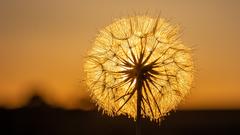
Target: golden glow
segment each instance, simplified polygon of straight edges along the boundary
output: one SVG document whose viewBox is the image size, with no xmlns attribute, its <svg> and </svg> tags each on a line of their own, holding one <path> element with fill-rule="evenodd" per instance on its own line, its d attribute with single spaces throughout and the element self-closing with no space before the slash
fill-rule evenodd
<svg viewBox="0 0 240 135">
<path fill-rule="evenodd" d="M 124 114 L 136 119 L 137 94 L 136 85 L 137 75 L 143 72 L 142 96 L 141 107 L 142 105 L 141 113 L 143 117 L 147 117 L 151 120 L 157 121 L 167 114 L 170 110 L 175 109 L 180 102 L 189 92 L 193 78 L 193 65 L 191 57 L 190 49 L 182 44 L 179 33 L 179 25 L 171 25 L 165 18 L 154 18 L 146 16 L 135 16 L 131 17 L 118 19 L 108 26 L 101 30 L 96 39 L 84 67 L 87 74 L 87 84 L 92 95 L 92 98 L 103 112 L 111 116 Z M 140 65 L 141 69 L 136 68 Z"/>
</svg>

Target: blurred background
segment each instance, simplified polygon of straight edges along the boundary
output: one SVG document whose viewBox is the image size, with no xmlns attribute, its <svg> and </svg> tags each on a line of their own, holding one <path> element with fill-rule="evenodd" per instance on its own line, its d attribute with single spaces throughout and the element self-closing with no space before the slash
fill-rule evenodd
<svg viewBox="0 0 240 135">
<path fill-rule="evenodd" d="M 158 15 L 170 19 L 172 23 L 177 23 L 182 26 L 184 33 L 182 38 L 185 44 L 194 49 L 194 59 L 196 67 L 195 79 L 191 93 L 179 107 L 180 111 L 174 112 L 162 122 L 161 126 L 145 121 L 143 129 L 145 133 L 152 134 L 227 134 L 240 128 L 240 85 L 240 62 L 239 58 L 240 28 L 240 2 L 236 0 L 204 0 L 200 1 L 194 0 L 117 0 L 20 0 L 0 0 L 0 123 L 0 129 L 8 134 L 36 134 L 40 135 L 47 134 L 98 134 L 134 134 L 134 122 L 122 116 L 115 118 L 110 118 L 99 113 L 89 99 L 89 94 L 85 85 L 83 68 L 84 58 L 91 47 L 97 32 L 102 28 L 111 23 L 114 18 L 125 17 L 129 15 L 140 14 Z M 91 127 L 97 130 L 92 132 Z"/>
</svg>

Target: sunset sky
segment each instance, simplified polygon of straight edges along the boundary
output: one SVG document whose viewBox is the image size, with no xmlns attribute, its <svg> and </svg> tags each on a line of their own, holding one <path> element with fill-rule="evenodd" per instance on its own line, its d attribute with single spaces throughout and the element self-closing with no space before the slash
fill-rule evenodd
<svg viewBox="0 0 240 135">
<path fill-rule="evenodd" d="M 180 0 L 123 0 L 119 1 L 109 0 L 43 0 L 39 1 L 35 0 L 0 0 L 0 106 L 10 108 L 19 107 L 27 103 L 30 97 L 34 94 L 41 96 L 47 103 L 66 108 L 80 108 L 85 109 L 89 107 L 84 104 L 88 99 L 88 95 L 84 80 L 83 66 L 84 58 L 91 47 L 98 30 L 111 23 L 113 19 L 130 15 L 147 13 L 156 17 L 160 12 L 162 17 L 170 19 L 172 23 L 177 23 L 182 26 L 184 33 L 182 39 L 186 45 L 193 48 L 195 67 L 196 65 L 195 79 L 191 93 L 179 108 L 185 109 L 240 109 L 240 47 L 240 1 L 236 0 L 204 0 L 198 1 Z"/>
</svg>

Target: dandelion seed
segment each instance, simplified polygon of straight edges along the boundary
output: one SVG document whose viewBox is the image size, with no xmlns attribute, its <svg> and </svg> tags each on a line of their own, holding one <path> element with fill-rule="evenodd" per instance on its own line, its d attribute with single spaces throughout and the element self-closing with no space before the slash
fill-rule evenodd
<svg viewBox="0 0 240 135">
<path fill-rule="evenodd" d="M 119 19 L 114 22 L 100 31 L 96 39 L 85 64 L 85 70 L 87 74 L 87 84 L 92 95 L 92 98 L 103 112 L 111 116 L 120 115 L 127 115 L 135 119 L 142 117 L 148 118 L 153 121 L 160 121 L 162 117 L 166 116 L 168 112 L 174 109 L 189 92 L 193 78 L 193 63 L 191 57 L 191 49 L 183 45 L 183 44 L 179 38 L 179 25 L 171 25 L 165 18 L 154 18 L 146 16 L 133 16 L 131 17 Z"/>
</svg>

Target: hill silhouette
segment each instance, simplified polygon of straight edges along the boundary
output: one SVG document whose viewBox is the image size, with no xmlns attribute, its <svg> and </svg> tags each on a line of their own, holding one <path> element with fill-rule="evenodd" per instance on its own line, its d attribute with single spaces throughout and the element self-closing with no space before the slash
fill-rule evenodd
<svg viewBox="0 0 240 135">
<path fill-rule="evenodd" d="M 35 95 L 31 99 L 29 103 L 24 107 L 17 109 L 0 109 L 0 134 L 3 135 L 69 135 L 131 135 L 135 134 L 135 124 L 132 119 L 128 119 L 128 118 L 124 116 L 114 117 L 114 118 L 103 115 L 99 112 L 95 110 L 91 111 L 73 110 L 66 110 L 59 108 L 50 106 L 43 101 L 41 97 Z M 162 122 L 160 126 L 145 119 L 143 121 L 143 128 L 142 126 L 143 135 L 154 135 L 158 134 L 167 135 L 200 135 L 217 134 L 221 135 L 238 134 L 240 133 L 240 110 L 222 110 L 210 111 L 204 110 L 206 111 L 182 111 L 172 112 L 170 116 L 166 117 Z"/>
</svg>

